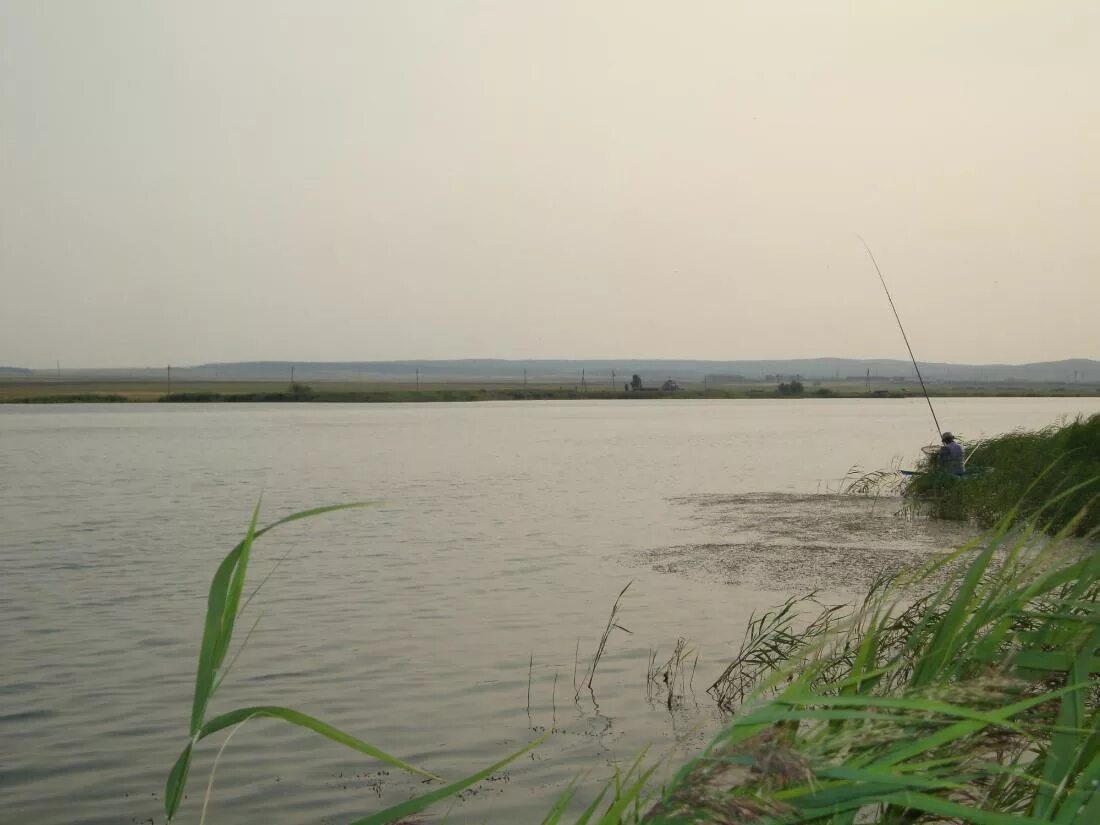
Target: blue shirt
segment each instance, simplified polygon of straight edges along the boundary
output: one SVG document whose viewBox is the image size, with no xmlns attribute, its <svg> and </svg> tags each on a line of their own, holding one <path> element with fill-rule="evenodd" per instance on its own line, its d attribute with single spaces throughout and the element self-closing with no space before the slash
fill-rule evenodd
<svg viewBox="0 0 1100 825">
<path fill-rule="evenodd" d="M 963 475 L 965 471 L 963 460 L 963 447 L 956 441 L 952 441 L 944 444 L 941 448 L 938 457 L 938 462 L 939 466 L 956 475 Z"/>
</svg>

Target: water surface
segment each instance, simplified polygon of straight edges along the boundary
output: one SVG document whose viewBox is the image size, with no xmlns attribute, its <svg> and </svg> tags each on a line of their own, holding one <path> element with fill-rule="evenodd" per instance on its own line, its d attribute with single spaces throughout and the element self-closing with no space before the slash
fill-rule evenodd
<svg viewBox="0 0 1100 825">
<path fill-rule="evenodd" d="M 924 557 L 963 539 L 959 527 L 896 519 L 896 502 L 842 499 L 833 495 L 851 467 L 877 468 L 911 456 L 933 436 L 923 400 L 806 400 L 794 401 L 630 401 L 399 405 L 165 405 L 0 407 L 0 654 L 0 822 L 129 823 L 162 821 L 163 777 L 185 742 L 206 587 L 220 558 L 237 541 L 261 492 L 265 521 L 317 504 L 370 499 L 379 506 L 287 527 L 257 544 L 252 582 L 288 553 L 241 623 L 263 616 L 212 710 L 273 702 L 309 712 L 449 778 L 482 767 L 551 728 L 547 744 L 463 797 L 449 822 L 537 822 L 570 777 L 585 767 L 595 784 L 646 744 L 687 751 L 702 744 L 721 720 L 704 692 L 735 649 L 751 611 L 813 588 L 851 597 L 879 570 Z M 208 822 L 339 823 L 397 802 L 424 786 L 330 743 L 273 721 L 259 720 L 239 731 L 220 762 Z M 944 399 L 936 402 L 941 421 L 966 439 L 1100 409 L 1100 399 Z M 651 647 L 667 656 L 679 636 L 688 637 L 701 656 L 691 691 L 671 709 L 644 682 Z M 591 694 L 574 701 L 573 677 L 578 639 L 584 670 L 616 594 L 632 579 L 620 619 L 632 634 L 615 632 Z M 180 821 L 195 822 L 216 740 L 201 745 Z"/>
</svg>

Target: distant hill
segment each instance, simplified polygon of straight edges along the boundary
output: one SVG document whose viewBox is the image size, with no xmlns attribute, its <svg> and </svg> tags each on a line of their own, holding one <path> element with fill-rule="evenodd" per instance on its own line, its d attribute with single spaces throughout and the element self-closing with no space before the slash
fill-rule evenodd
<svg viewBox="0 0 1100 825">
<path fill-rule="evenodd" d="M 589 385 L 613 384 L 621 388 L 637 372 L 649 387 L 670 379 L 683 383 L 702 383 L 705 377 L 714 386 L 744 382 L 776 382 L 797 377 L 810 381 L 865 381 L 916 380 L 911 361 L 895 359 L 822 358 L 804 359 L 740 360 L 644 359 L 532 359 L 528 360 L 484 359 L 315 362 L 270 361 L 214 363 L 186 367 L 172 365 L 171 380 L 291 381 L 292 368 L 295 381 L 348 381 L 413 382 L 418 369 L 422 382 L 475 381 L 514 383 L 523 380 L 525 369 L 529 382 L 570 386 L 580 382 L 582 371 Z M 919 365 L 926 381 L 937 383 L 1031 383 L 1100 385 L 1100 360 L 1070 359 L 1061 361 L 1018 364 L 958 364 L 923 362 Z M 65 370 L 65 377 L 74 380 L 109 380 L 168 381 L 165 367 Z M 24 376 L 53 377 L 53 370 L 30 370 L 0 366 L 0 375 L 14 378 Z"/>
<path fill-rule="evenodd" d="M 582 369 L 589 382 L 609 381 L 614 370 L 617 383 L 628 381 L 635 372 L 650 384 L 670 378 L 682 381 L 702 381 L 704 376 L 751 381 L 771 380 L 777 376 L 800 376 L 808 380 L 864 379 L 867 375 L 879 379 L 915 379 L 912 362 L 898 359 L 823 358 L 805 359 L 747 360 L 724 361 L 675 359 L 595 359 L 573 360 L 537 359 L 525 360 L 481 359 L 338 362 L 249 362 L 209 364 L 179 370 L 180 379 L 217 376 L 224 379 L 289 379 L 292 365 L 297 380 L 393 380 L 412 379 L 418 369 L 423 380 L 521 380 L 526 369 L 530 381 L 578 382 Z M 921 371 L 927 381 L 972 383 L 977 382 L 1100 383 L 1100 361 L 1089 359 L 1021 364 L 978 364 L 920 363 Z"/>
</svg>

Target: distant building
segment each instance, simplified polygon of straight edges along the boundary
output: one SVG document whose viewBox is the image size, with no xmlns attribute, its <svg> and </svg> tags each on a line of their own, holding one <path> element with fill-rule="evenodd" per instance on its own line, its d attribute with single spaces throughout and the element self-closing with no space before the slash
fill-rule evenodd
<svg viewBox="0 0 1100 825">
<path fill-rule="evenodd" d="M 660 389 L 665 392 L 671 392 L 678 391 L 682 389 L 678 384 L 670 378 L 663 383 Z"/>
</svg>

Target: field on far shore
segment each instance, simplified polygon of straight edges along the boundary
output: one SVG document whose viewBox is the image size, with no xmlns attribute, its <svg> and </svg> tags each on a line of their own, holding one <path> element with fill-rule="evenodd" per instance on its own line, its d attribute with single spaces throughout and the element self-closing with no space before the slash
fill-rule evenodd
<svg viewBox="0 0 1100 825">
<path fill-rule="evenodd" d="M 314 401 L 391 402 L 544 399 L 738 398 L 901 398 L 921 395 L 921 387 L 915 382 L 804 381 L 802 393 L 781 393 L 776 382 L 743 383 L 719 385 L 685 382 L 675 391 L 660 391 L 659 385 L 639 391 L 625 391 L 622 385 L 539 380 L 530 382 L 468 379 L 446 381 L 308 380 L 297 382 L 298 392 L 293 392 L 289 381 L 251 380 L 173 380 L 170 384 L 162 378 L 104 379 L 53 378 L 37 377 L 0 378 L 0 403 L 51 403 L 108 401 L 157 402 L 170 395 L 174 401 Z M 1100 386 L 1084 384 L 1018 383 L 929 383 L 929 394 L 940 397 L 962 396 L 979 397 L 1093 396 L 1100 392 Z"/>
</svg>

